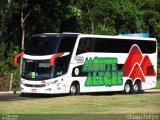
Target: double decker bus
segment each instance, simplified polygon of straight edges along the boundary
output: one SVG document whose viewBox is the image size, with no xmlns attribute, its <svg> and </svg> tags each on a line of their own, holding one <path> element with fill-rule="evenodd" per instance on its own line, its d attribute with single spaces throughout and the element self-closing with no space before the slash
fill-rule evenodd
<svg viewBox="0 0 160 120">
<path fill-rule="evenodd" d="M 22 63 L 21 84 L 21 93 L 24 94 L 30 93 L 55 94 L 68 93 L 74 95 L 81 93 L 99 92 L 116 91 L 122 91 L 126 94 L 139 93 L 144 90 L 156 87 L 157 77 L 157 42 L 155 38 L 144 38 L 136 37 L 116 36 L 93 35 L 74 33 L 45 33 L 33 35 L 30 39 L 25 45 L 24 52 L 17 54 L 14 59 L 14 63 L 16 66 L 18 58 L 22 57 L 23 61 Z"/>
</svg>

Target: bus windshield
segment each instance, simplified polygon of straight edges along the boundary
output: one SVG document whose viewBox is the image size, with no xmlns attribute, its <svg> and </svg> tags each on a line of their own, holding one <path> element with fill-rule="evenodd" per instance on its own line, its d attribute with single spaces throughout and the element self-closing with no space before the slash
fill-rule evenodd
<svg viewBox="0 0 160 120">
<path fill-rule="evenodd" d="M 50 66 L 50 64 L 49 60 L 30 60 L 24 59 L 23 61 L 22 74 L 22 78 L 32 80 L 44 80 L 48 79 L 53 78 L 53 74 L 52 74 L 53 72 L 52 71 L 53 67 Z"/>
<path fill-rule="evenodd" d="M 60 39 L 60 37 L 59 36 L 55 36 L 49 37 L 51 36 L 43 37 L 40 36 L 36 37 L 32 37 L 27 43 L 24 50 L 24 53 L 30 55 L 50 55 L 56 53 L 57 49 Z"/>
</svg>

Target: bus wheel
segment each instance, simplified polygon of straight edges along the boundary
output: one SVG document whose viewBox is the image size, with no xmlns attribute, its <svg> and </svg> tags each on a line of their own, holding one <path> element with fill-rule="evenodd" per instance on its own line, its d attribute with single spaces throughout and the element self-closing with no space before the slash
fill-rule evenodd
<svg viewBox="0 0 160 120">
<path fill-rule="evenodd" d="M 138 81 L 136 81 L 133 87 L 134 93 L 137 94 L 141 93 L 141 83 Z"/>
<path fill-rule="evenodd" d="M 124 89 L 124 94 L 129 94 L 133 93 L 133 87 L 131 82 L 127 81 L 125 84 Z"/>
<path fill-rule="evenodd" d="M 78 83 L 72 83 L 71 87 L 70 88 L 70 95 L 78 95 L 80 91 L 80 88 Z"/>
</svg>

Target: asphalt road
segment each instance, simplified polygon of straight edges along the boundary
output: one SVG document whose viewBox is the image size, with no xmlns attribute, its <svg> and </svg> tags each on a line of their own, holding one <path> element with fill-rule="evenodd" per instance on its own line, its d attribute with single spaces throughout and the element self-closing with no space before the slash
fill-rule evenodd
<svg viewBox="0 0 160 120">
<path fill-rule="evenodd" d="M 30 95 L 26 97 L 22 97 L 21 98 L 20 93 L 15 94 L 11 93 L 0 93 L 0 101 L 14 101 L 21 100 L 36 99 L 44 98 L 53 97 L 62 97 L 67 95 L 55 95 L 57 96 L 53 95 L 55 96 L 45 95 L 33 95 L 35 94 L 31 95 Z M 160 96 L 160 89 L 153 89 L 151 90 L 147 90 L 142 93 L 143 94 L 159 94 Z M 89 94 L 86 95 L 100 95 L 98 96 L 105 95 L 112 95 L 123 94 L 121 93 L 113 92 L 111 93 L 97 93 L 93 94 L 95 93 Z"/>
<path fill-rule="evenodd" d="M 21 97 L 20 93 L 15 93 L 17 94 L 11 93 L 0 93 L 0 101 L 10 101 L 23 100 L 34 99 L 47 98 L 52 97 L 54 96 L 46 95 L 36 94 L 35 96 L 35 94 L 24 96 L 26 97 Z"/>
</svg>

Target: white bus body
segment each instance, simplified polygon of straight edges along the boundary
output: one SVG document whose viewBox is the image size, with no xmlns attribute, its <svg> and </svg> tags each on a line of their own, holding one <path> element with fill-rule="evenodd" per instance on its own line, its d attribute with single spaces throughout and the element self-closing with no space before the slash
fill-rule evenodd
<svg viewBox="0 0 160 120">
<path fill-rule="evenodd" d="M 156 87 L 157 77 L 157 43 L 156 39 L 152 38 L 125 37 L 121 36 L 88 35 L 84 34 L 64 33 L 60 34 L 56 33 L 57 34 L 40 34 L 32 36 L 32 41 L 36 40 L 35 44 L 34 42 L 28 43 L 28 47 L 25 48 L 24 54 L 20 54 L 23 56 L 22 72 L 21 85 L 21 93 L 32 93 L 55 94 L 68 93 L 72 94 L 76 94 L 88 92 L 96 92 L 119 91 L 123 91 L 128 94 L 131 93 L 140 93 L 140 91 Z M 52 37 L 56 37 L 51 41 L 55 43 L 48 42 Z M 45 38 L 48 43 L 46 44 L 43 39 Z M 42 40 L 42 43 L 38 43 Z M 51 51 L 47 50 L 51 48 Z M 39 45 L 41 47 L 36 47 Z M 54 49 L 52 49 L 52 45 Z"/>
</svg>

